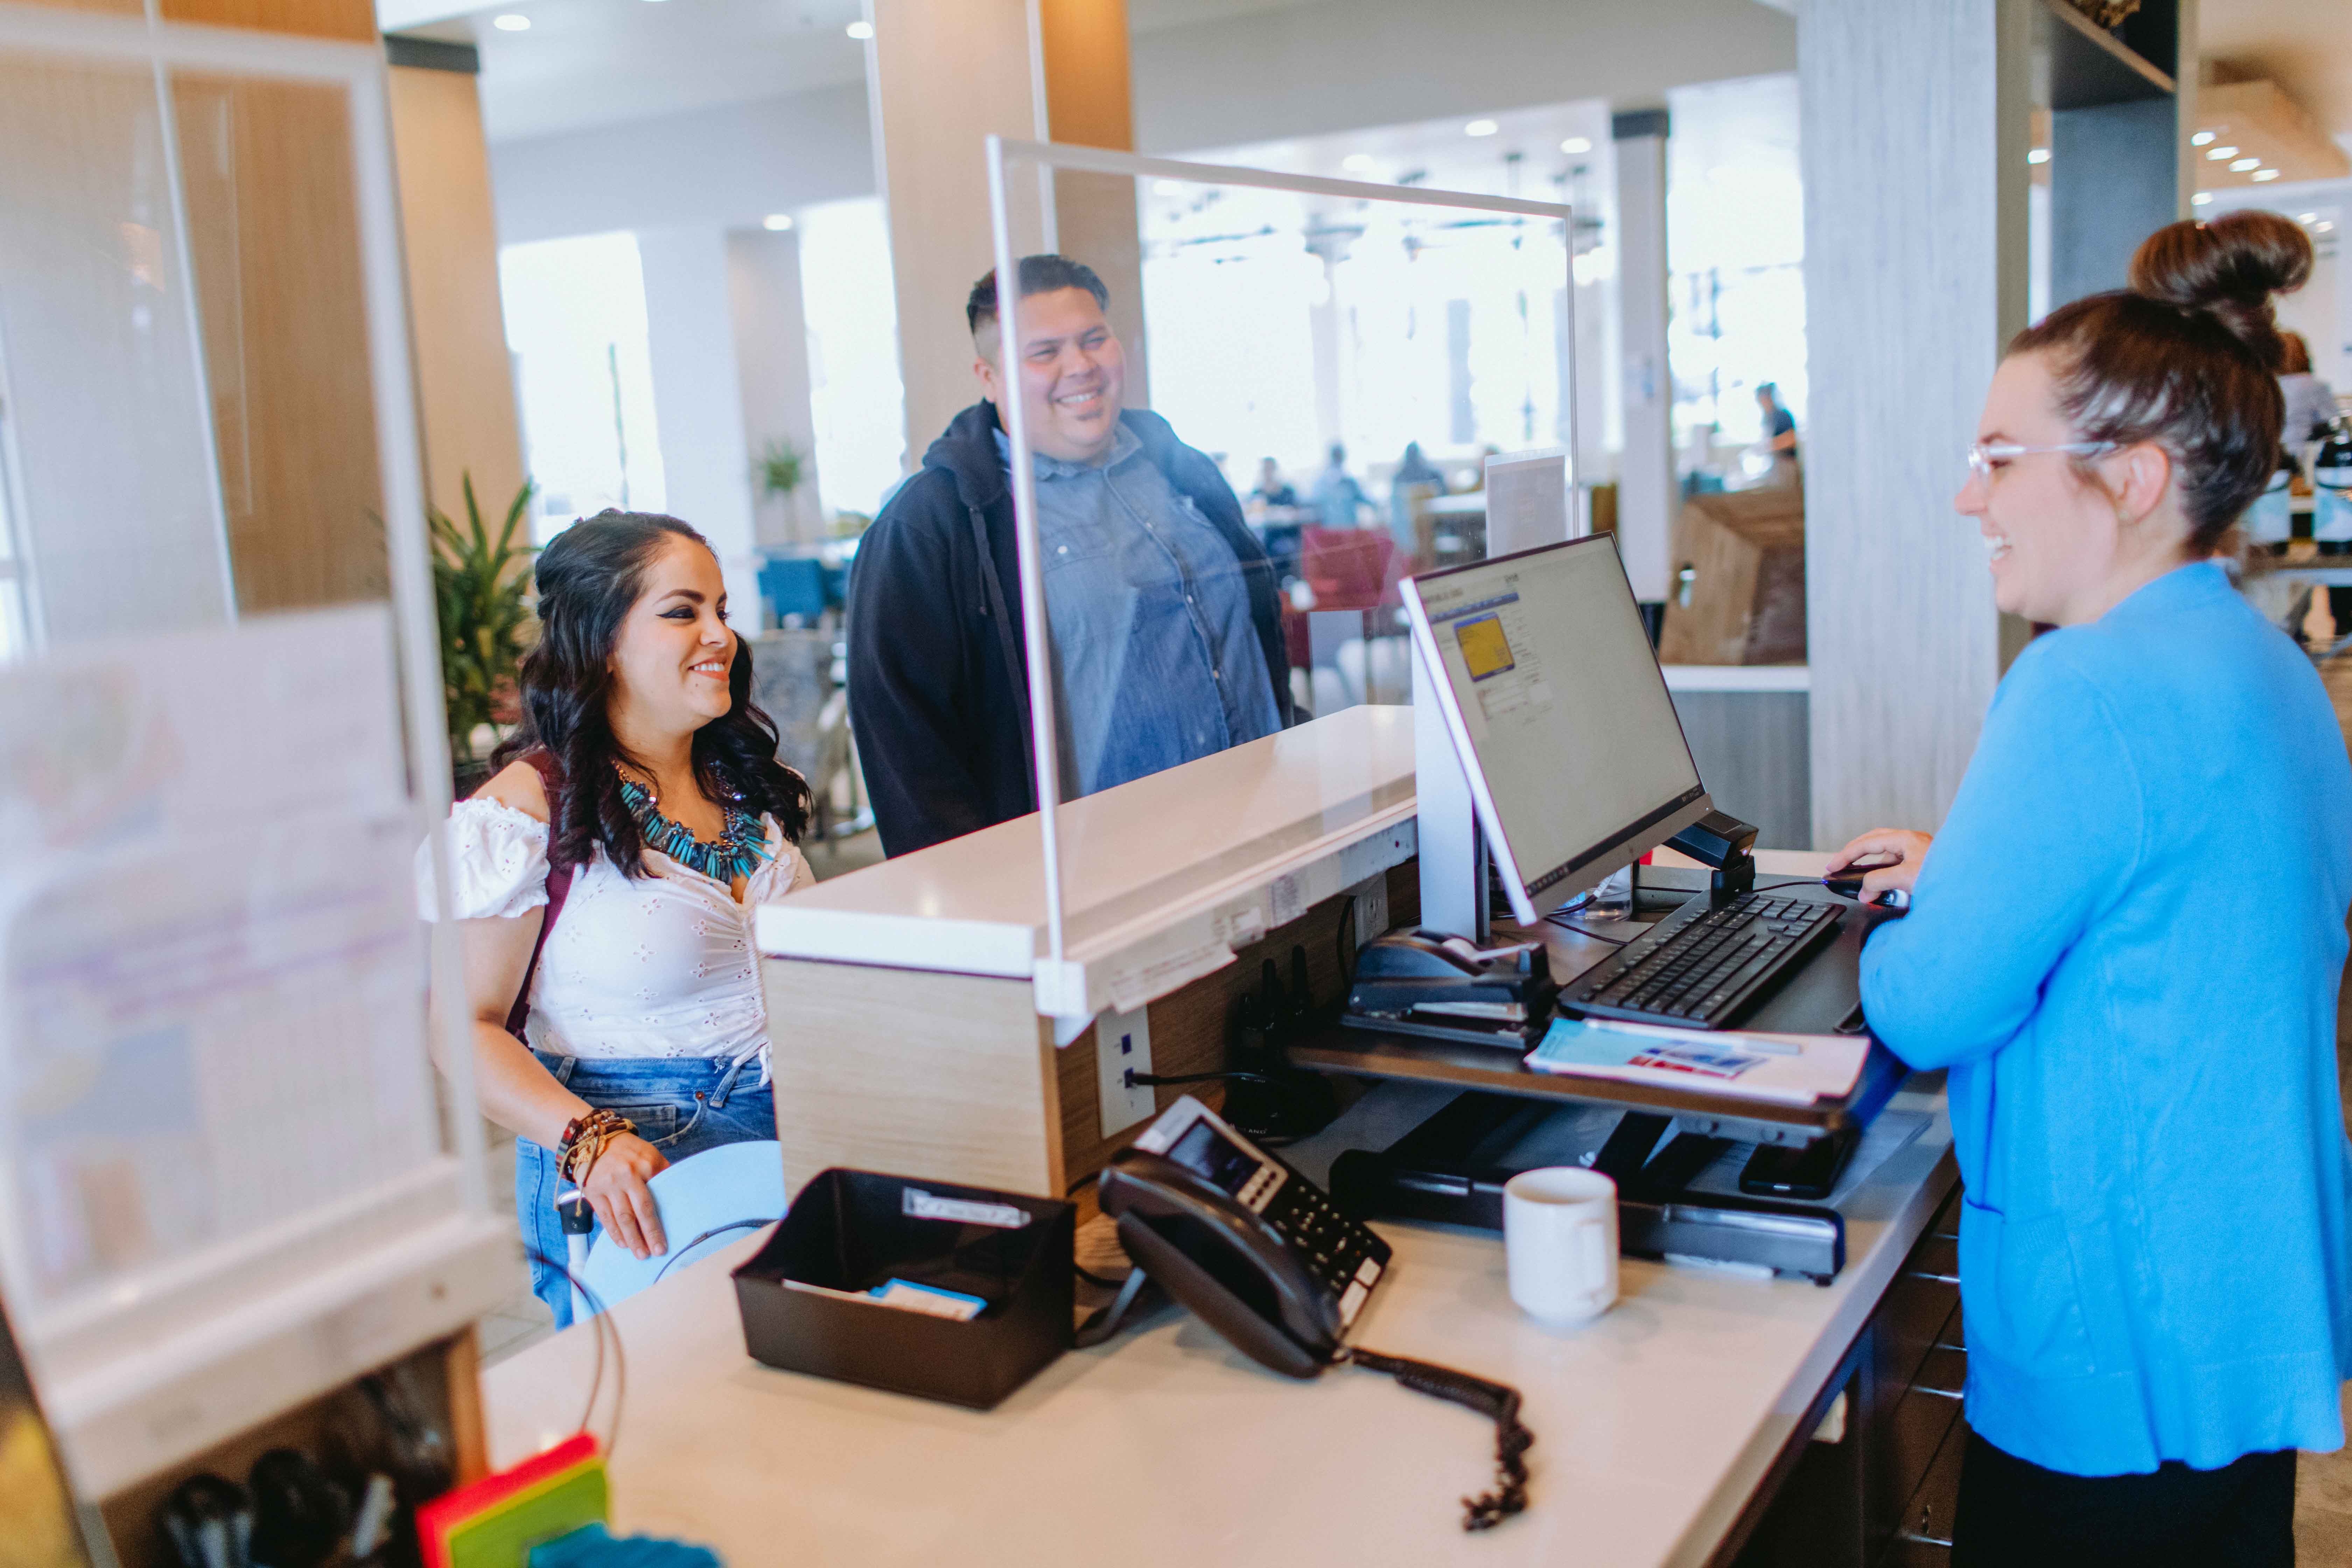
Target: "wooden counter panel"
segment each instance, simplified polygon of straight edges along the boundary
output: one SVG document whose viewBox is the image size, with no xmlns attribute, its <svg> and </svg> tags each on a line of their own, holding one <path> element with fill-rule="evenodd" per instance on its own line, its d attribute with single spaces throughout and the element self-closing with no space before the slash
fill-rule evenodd
<svg viewBox="0 0 2352 1568">
<path fill-rule="evenodd" d="M 1060 1197 L 1061 1127 L 1051 1108 L 1054 1065 L 1050 1022 L 1036 1016 L 1029 982 L 842 963 L 767 958 L 762 962 L 786 1192 L 794 1193 L 820 1170 L 836 1165 L 1045 1196 Z"/>
</svg>

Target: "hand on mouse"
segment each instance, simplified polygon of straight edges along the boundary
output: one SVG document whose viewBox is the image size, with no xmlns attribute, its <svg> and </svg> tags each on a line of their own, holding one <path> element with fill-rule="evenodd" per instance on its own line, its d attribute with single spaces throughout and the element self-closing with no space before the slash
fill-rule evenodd
<svg viewBox="0 0 2352 1568">
<path fill-rule="evenodd" d="M 1853 838 L 1831 857 L 1831 874 L 1848 868 L 1865 870 L 1859 900 L 1871 905 L 1890 890 L 1901 892 L 1906 904 L 1933 839 L 1930 835 L 1909 830 L 1874 829 Z"/>
</svg>

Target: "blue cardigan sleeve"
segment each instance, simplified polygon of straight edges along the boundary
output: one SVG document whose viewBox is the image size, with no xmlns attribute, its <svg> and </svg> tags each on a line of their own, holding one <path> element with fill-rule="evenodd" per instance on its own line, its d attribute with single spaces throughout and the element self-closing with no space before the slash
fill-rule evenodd
<svg viewBox="0 0 2352 1568">
<path fill-rule="evenodd" d="M 2046 979 L 2084 931 L 2128 887 L 2145 848 L 2147 805 L 2140 779 L 2109 705 L 2053 636 L 2021 654 L 1995 695 L 1977 750 L 1947 819 L 1925 859 L 1908 916 L 1882 924 L 1868 941 L 1862 961 L 1862 996 L 1873 1032 L 1915 1068 L 1930 1069 L 1988 1058 L 2016 1036 L 2035 1011 Z"/>
</svg>

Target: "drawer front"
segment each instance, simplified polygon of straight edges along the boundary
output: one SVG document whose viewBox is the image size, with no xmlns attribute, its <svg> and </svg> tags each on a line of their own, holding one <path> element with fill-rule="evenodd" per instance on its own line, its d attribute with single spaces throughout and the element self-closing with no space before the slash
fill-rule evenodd
<svg viewBox="0 0 2352 1568">
<path fill-rule="evenodd" d="M 1901 1523 L 1882 1563 L 1945 1563 L 1951 1541 L 1968 1430 L 1964 1423 L 1954 1420 L 1946 1434 L 1924 1476 L 1903 1511 Z"/>
</svg>

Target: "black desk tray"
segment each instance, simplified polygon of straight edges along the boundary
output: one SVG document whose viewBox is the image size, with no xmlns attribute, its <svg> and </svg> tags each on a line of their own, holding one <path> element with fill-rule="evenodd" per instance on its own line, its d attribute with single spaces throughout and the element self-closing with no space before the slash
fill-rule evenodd
<svg viewBox="0 0 2352 1568">
<path fill-rule="evenodd" d="M 982 1409 L 991 1408 L 1068 1348 L 1072 1329 L 1074 1206 L 1068 1203 L 835 1167 L 820 1173 L 801 1191 L 762 1249 L 733 1274 L 748 1352 L 772 1366 Z M 841 1293 L 860 1293 L 894 1278 L 978 1297 L 988 1306 L 968 1321 L 936 1317 L 845 1296 L 794 1289 L 787 1280 Z"/>
</svg>

